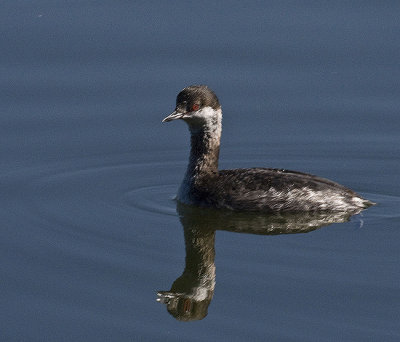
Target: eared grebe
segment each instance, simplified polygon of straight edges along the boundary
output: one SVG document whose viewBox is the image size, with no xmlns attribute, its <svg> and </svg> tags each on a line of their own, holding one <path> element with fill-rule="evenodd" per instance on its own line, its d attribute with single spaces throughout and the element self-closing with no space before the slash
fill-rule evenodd
<svg viewBox="0 0 400 342">
<path fill-rule="evenodd" d="M 289 212 L 314 211 L 359 211 L 373 204 L 373 203 L 360 197 L 357 193 L 335 182 L 304 173 L 279 169 L 261 168 L 255 168 L 224 170 L 218 170 L 218 163 L 222 123 L 222 111 L 217 97 L 213 91 L 204 85 L 194 85 L 183 89 L 177 96 L 175 111 L 165 118 L 163 122 L 181 119 L 188 124 L 191 135 L 191 149 L 188 167 L 183 181 L 178 192 L 177 199 L 182 203 L 204 207 L 223 208 L 234 210 L 243 210 L 275 212 L 285 211 Z"/>
</svg>

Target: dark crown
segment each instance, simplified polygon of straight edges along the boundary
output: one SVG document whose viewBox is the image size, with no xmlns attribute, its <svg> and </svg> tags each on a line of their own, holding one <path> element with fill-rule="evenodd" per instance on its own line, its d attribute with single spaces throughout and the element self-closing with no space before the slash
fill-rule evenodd
<svg viewBox="0 0 400 342">
<path fill-rule="evenodd" d="M 198 104 L 200 108 L 209 107 L 214 108 L 212 109 L 217 109 L 221 108 L 217 97 L 211 89 L 204 85 L 193 85 L 183 89 L 177 96 L 176 105 L 177 109 L 188 111 L 192 108 L 194 104 Z"/>
</svg>

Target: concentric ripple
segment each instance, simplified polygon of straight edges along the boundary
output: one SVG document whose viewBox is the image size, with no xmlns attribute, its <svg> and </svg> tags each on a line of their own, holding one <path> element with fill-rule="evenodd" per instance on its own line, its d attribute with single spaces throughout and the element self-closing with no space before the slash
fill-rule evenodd
<svg viewBox="0 0 400 342">
<path fill-rule="evenodd" d="M 175 195 L 173 195 L 177 189 L 177 184 L 166 184 L 168 185 L 163 185 L 144 187 L 138 188 L 130 191 L 126 194 L 125 199 L 126 202 L 133 207 L 142 210 L 147 211 L 151 213 L 156 213 L 170 215 L 176 215 L 175 202 Z"/>
<path fill-rule="evenodd" d="M 185 162 L 181 160 L 174 160 L 170 158 L 163 162 L 147 160 L 146 156 L 135 155 L 135 161 L 128 161 L 132 157 L 125 155 L 100 157 L 83 161 L 75 160 L 67 163 L 42 165 L 41 167 L 21 169 L 3 178 L 3 187 L 7 182 L 12 190 L 20 195 L 19 201 L 25 204 L 24 208 L 25 214 L 29 213 L 34 216 L 38 216 L 46 220 L 55 220 L 64 222 L 89 221 L 97 219 L 111 221 L 115 215 L 122 215 L 133 216 L 138 214 L 167 215 L 176 215 L 176 203 L 174 198 L 185 169 Z M 367 211 L 370 216 L 391 218 L 399 217 L 400 197 L 368 193 L 363 196 L 379 204 Z"/>
</svg>

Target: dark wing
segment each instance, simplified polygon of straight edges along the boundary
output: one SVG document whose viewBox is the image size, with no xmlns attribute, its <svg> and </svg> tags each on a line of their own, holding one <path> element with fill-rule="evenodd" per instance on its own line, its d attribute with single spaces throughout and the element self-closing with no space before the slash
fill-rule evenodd
<svg viewBox="0 0 400 342">
<path fill-rule="evenodd" d="M 293 188 L 300 188 L 307 187 L 314 191 L 323 190 L 328 188 L 354 195 L 358 195 L 355 192 L 333 181 L 310 174 L 294 171 L 282 169 L 260 168 L 249 168 L 245 169 L 220 170 L 219 174 L 221 183 L 227 186 L 235 186 L 235 184 L 241 184 L 251 191 L 258 190 L 267 190 L 272 187 L 278 191 L 284 191 Z"/>
<path fill-rule="evenodd" d="M 328 209 L 331 205 L 331 199 L 339 198 L 346 200 L 358 195 L 351 190 L 335 182 L 309 174 L 299 172 L 280 169 L 256 168 L 245 169 L 223 170 L 219 171 L 217 179 L 211 182 L 207 188 L 207 192 L 203 198 L 203 202 L 206 206 L 232 208 L 233 209 L 277 211 L 318 210 L 324 207 Z"/>
</svg>

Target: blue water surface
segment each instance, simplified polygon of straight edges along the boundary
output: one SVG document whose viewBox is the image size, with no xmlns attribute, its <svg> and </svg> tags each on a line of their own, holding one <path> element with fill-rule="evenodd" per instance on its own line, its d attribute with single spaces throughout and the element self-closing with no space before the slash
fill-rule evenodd
<svg viewBox="0 0 400 342">
<path fill-rule="evenodd" d="M 5 1 L 0 6 L 0 336 L 2 341 L 400 341 L 400 291 L 399 252 L 400 230 L 400 67 L 400 3 L 396 1 L 199 1 Z M 268 225 L 262 217 L 251 218 L 211 216 L 178 210 L 173 199 L 185 170 L 189 148 L 189 135 L 183 122 L 161 124 L 161 120 L 174 109 L 176 93 L 189 84 L 208 84 L 218 95 L 225 115 L 220 162 L 222 168 L 265 166 L 291 169 L 320 175 L 350 187 L 378 204 L 351 218 L 306 233 L 265 235 Z M 207 268 L 199 273 L 210 276 L 207 299 L 202 305 L 183 299 L 177 317 L 167 311 L 168 306 L 156 301 L 158 291 L 169 291 L 191 260 L 189 250 L 208 258 Z M 200 233 L 205 249 L 190 246 L 190 236 Z"/>
</svg>

